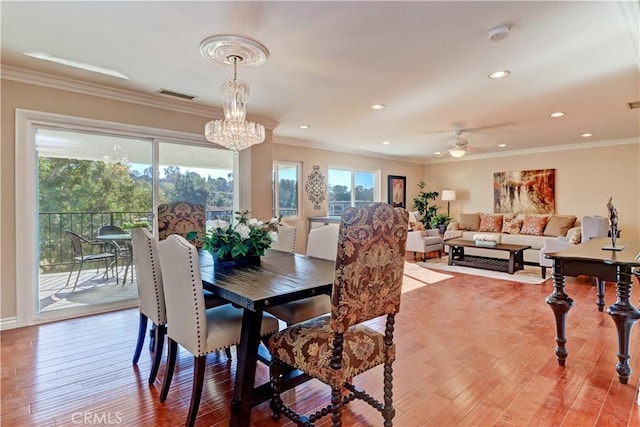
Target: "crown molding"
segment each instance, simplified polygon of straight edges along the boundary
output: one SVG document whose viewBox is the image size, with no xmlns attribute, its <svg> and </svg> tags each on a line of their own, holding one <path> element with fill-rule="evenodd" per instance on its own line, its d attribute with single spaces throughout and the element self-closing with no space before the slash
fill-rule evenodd
<svg viewBox="0 0 640 427">
<path fill-rule="evenodd" d="M 398 156 L 393 156 L 336 146 L 304 140 L 300 140 L 283 137 L 276 137 L 275 134 L 273 140 L 274 144 L 279 144 L 297 146 L 334 152 L 338 152 L 395 161 L 400 161 L 417 164 L 423 164 L 444 163 L 485 159 L 508 157 L 535 154 L 542 154 L 551 152 L 589 149 L 603 147 L 609 147 L 617 145 L 640 144 L 640 140 L 636 138 L 630 138 L 614 140 L 595 141 L 586 143 L 585 142 L 545 147 L 477 154 L 467 154 L 460 158 L 452 158 L 448 156 L 436 158 L 422 158 Z"/>
<path fill-rule="evenodd" d="M 424 162 L 425 164 L 438 163 L 445 163 L 461 161 L 470 161 L 474 160 L 498 158 L 518 156 L 534 154 L 544 154 L 552 152 L 580 150 L 597 148 L 602 147 L 610 147 L 619 145 L 640 144 L 640 139 L 636 138 L 624 138 L 626 139 L 608 140 L 576 143 L 527 149 L 505 151 L 489 153 L 475 154 L 468 154 L 460 158 L 456 158 L 446 157 L 442 158 L 428 159 Z"/>
<path fill-rule="evenodd" d="M 0 71 L 2 79 L 88 95 L 131 103 L 183 113 L 196 115 L 212 119 L 223 119 L 222 110 L 198 104 L 193 104 L 186 101 L 169 99 L 163 97 L 150 95 L 77 80 L 10 66 L 2 65 Z M 260 117 L 251 116 L 247 119 L 258 122 L 270 129 L 275 129 L 279 123 L 276 121 Z"/>
<path fill-rule="evenodd" d="M 382 154 L 363 150 L 355 149 L 310 141 L 273 135 L 273 144 L 278 144 L 303 147 L 304 148 L 323 150 L 333 152 L 337 152 L 386 160 L 395 161 L 399 161 L 417 164 L 425 164 L 424 160 L 415 157 L 395 156 Z"/>
</svg>

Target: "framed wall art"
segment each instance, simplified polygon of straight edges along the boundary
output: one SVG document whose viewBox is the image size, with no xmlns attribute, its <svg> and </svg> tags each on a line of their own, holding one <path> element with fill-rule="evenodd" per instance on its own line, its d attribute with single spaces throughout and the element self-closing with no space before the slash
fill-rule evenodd
<svg viewBox="0 0 640 427">
<path fill-rule="evenodd" d="M 555 169 L 534 170 L 499 172 L 494 173 L 493 189 L 494 197 L 494 213 L 521 213 L 544 214 L 555 213 Z"/>
<path fill-rule="evenodd" d="M 406 208 L 406 177 L 402 176 L 388 175 L 388 203 L 395 207 L 399 207 Z"/>
</svg>

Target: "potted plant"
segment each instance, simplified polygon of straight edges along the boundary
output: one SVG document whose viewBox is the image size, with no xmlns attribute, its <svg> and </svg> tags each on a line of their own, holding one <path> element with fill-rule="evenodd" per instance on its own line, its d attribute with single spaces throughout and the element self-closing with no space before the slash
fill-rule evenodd
<svg viewBox="0 0 640 427">
<path fill-rule="evenodd" d="M 414 207 L 420 214 L 420 222 L 427 228 L 431 227 L 431 218 L 436 215 L 438 207 L 434 205 L 429 206 L 429 201 L 436 200 L 439 195 L 439 193 L 435 191 L 425 191 L 426 183 L 422 180 L 418 185 L 420 191 L 418 195 L 413 199 Z"/>
<path fill-rule="evenodd" d="M 441 234 L 444 234 L 447 226 L 451 221 L 453 219 L 446 214 L 435 214 L 431 219 L 431 220 L 430 224 L 432 228 L 437 228 L 440 230 Z"/>
</svg>

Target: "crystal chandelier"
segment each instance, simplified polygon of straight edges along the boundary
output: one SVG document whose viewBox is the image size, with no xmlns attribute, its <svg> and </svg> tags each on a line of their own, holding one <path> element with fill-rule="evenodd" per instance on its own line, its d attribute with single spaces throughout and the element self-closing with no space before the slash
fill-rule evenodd
<svg viewBox="0 0 640 427">
<path fill-rule="evenodd" d="M 248 65 L 259 65 L 265 62 L 268 56 L 268 51 L 264 46 L 253 40 L 238 36 L 220 35 L 207 38 L 201 44 L 200 49 L 203 56 L 216 62 L 233 66 L 233 79 L 223 81 L 218 88 L 223 100 L 224 119 L 210 121 L 205 126 L 205 136 L 207 140 L 224 147 L 237 153 L 256 144 L 262 143 L 265 138 L 265 127 L 261 124 L 246 120 L 246 105 L 249 95 L 249 86 L 247 82 L 237 80 L 237 64 Z"/>
<path fill-rule="evenodd" d="M 231 55 L 228 59 L 233 62 L 234 71 L 233 80 L 224 80 L 219 87 L 219 91 L 223 99 L 224 120 L 214 120 L 207 123 L 205 127 L 205 136 L 207 140 L 233 151 L 237 152 L 263 142 L 265 138 L 265 129 L 263 125 L 246 120 L 246 102 L 249 96 L 249 86 L 246 82 L 237 80 L 237 61 L 243 59 L 236 55 Z"/>
</svg>

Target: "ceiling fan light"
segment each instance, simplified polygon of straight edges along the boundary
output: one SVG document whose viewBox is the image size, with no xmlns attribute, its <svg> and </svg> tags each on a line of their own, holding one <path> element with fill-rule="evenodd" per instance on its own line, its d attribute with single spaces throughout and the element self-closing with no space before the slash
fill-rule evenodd
<svg viewBox="0 0 640 427">
<path fill-rule="evenodd" d="M 459 158 L 465 155 L 466 153 L 466 148 L 462 147 L 452 147 L 449 149 L 449 153 L 452 157 L 457 158 Z"/>
</svg>

